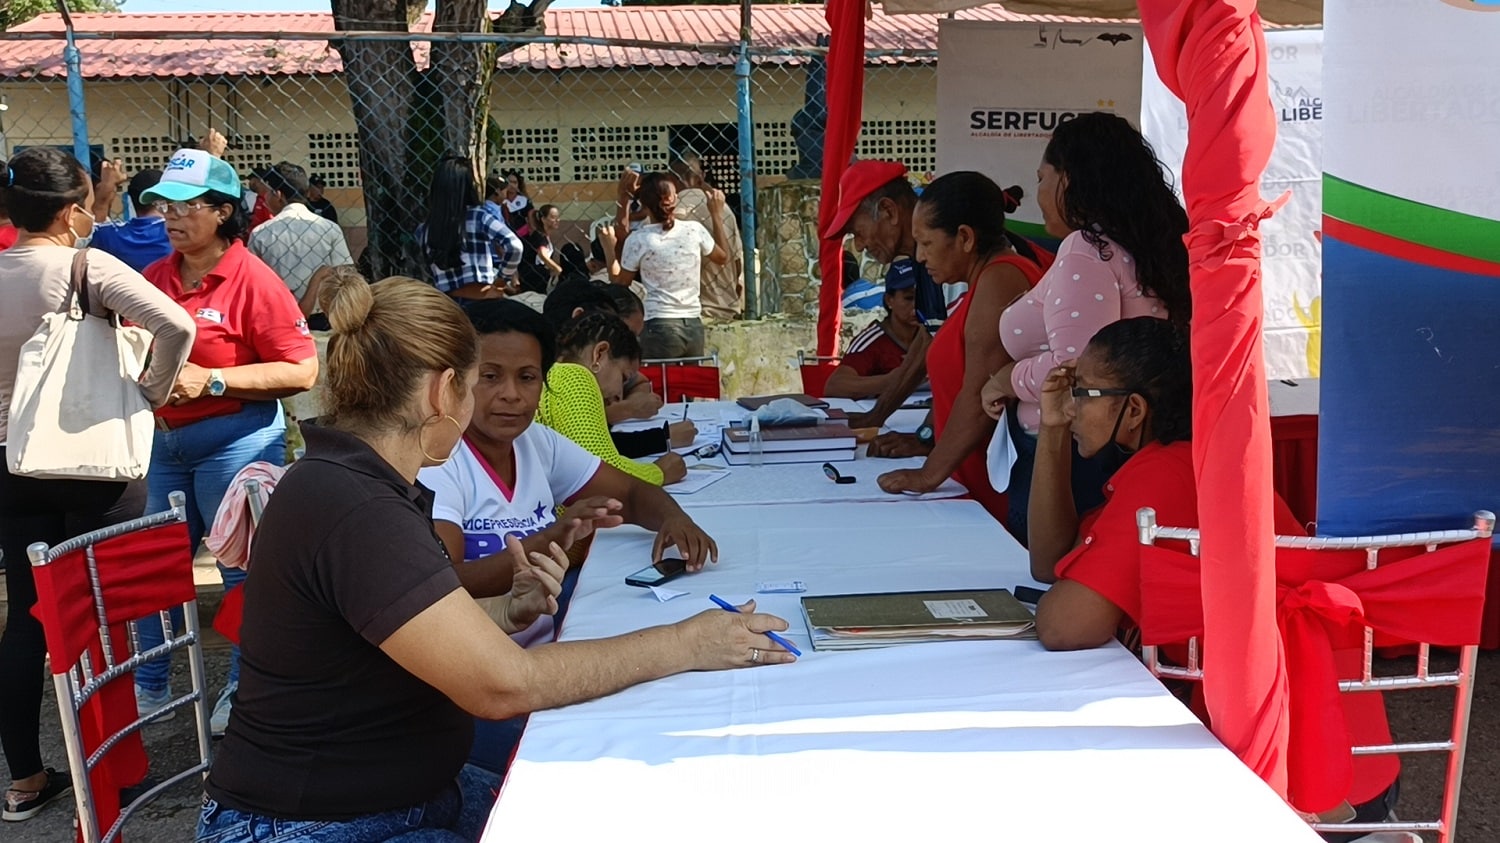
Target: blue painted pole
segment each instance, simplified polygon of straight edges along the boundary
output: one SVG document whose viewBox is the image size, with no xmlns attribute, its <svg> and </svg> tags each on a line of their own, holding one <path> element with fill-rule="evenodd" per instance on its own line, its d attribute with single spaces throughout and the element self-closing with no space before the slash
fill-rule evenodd
<svg viewBox="0 0 1500 843">
<path fill-rule="evenodd" d="M 749 48 L 752 30 L 751 0 L 741 0 L 741 20 L 738 58 L 735 68 L 737 88 L 738 135 L 741 207 L 740 218 L 746 298 L 746 318 L 758 318 L 761 313 L 758 277 L 755 258 L 756 250 L 757 205 L 754 152 L 753 100 L 750 81 L 751 65 Z"/>
<path fill-rule="evenodd" d="M 73 24 L 65 0 L 55 0 L 65 26 L 66 41 L 64 52 L 73 140 L 73 153 L 86 169 L 90 169 L 90 146 L 87 126 L 85 97 L 81 67 L 81 55 L 76 45 Z"/>
</svg>

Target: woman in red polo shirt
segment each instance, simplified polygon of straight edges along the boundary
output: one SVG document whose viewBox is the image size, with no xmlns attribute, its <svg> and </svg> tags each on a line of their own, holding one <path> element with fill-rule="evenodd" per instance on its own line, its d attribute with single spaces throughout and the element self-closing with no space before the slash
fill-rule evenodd
<svg viewBox="0 0 1500 843">
<path fill-rule="evenodd" d="M 167 495 L 174 490 L 186 491 L 190 539 L 196 549 L 235 474 L 252 462 L 284 463 L 285 423 L 279 399 L 312 388 L 319 372 L 316 349 L 297 302 L 275 272 L 248 251 L 239 238 L 247 223 L 237 174 L 227 162 L 199 150 L 180 150 L 171 158 L 159 183 L 142 195 L 163 214 L 174 253 L 147 267 L 143 274 L 193 316 L 198 332 L 189 359 L 175 382 L 168 405 L 157 411 L 157 427 L 148 477 L 148 512 L 168 509 Z M 142 716 L 161 707 L 170 697 L 166 663 L 144 665 L 135 675 L 138 703 Z M 237 649 L 232 653 L 227 684 L 216 705 L 212 723 L 215 734 L 223 734 L 237 682 L 239 663 Z M 161 626 L 147 623 L 140 626 L 143 646 L 160 644 Z M 226 589 L 238 587 L 246 572 L 221 566 Z"/>
<path fill-rule="evenodd" d="M 1030 519 L 1032 577 L 1054 584 L 1037 606 L 1037 632 L 1044 647 L 1055 650 L 1089 649 L 1106 643 L 1139 619 L 1141 610 L 1141 556 L 1135 512 L 1142 507 L 1154 507 L 1160 524 L 1193 528 L 1199 525 L 1191 439 L 1192 376 L 1187 333 L 1169 320 L 1146 316 L 1112 322 L 1094 335 L 1076 361 L 1067 361 L 1050 372 L 1043 387 L 1036 460 L 1031 480 Z M 1392 757 L 1356 757 L 1355 782 L 1347 799 L 1364 819 L 1384 819 L 1399 766 Z M 1079 517 L 1074 500 L 1071 473 L 1074 439 L 1082 459 L 1113 452 L 1124 460 L 1103 488 L 1105 504 Z M 1359 744 L 1390 742 L 1383 700 L 1376 693 L 1341 695 L 1347 724 Z M 1278 495 L 1274 502 L 1275 528 L 1278 535 L 1302 535 L 1304 529 Z"/>
</svg>

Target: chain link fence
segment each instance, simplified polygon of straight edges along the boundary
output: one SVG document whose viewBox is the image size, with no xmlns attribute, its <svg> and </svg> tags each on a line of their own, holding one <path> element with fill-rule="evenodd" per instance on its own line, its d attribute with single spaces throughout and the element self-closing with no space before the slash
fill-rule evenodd
<svg viewBox="0 0 1500 843">
<path fill-rule="evenodd" d="M 696 152 L 710 183 L 722 189 L 740 220 L 770 201 L 781 203 L 760 214 L 756 243 L 786 252 L 792 233 L 776 212 L 793 205 L 771 194 L 818 172 L 799 148 L 800 129 L 821 111 L 823 49 L 809 31 L 806 47 L 750 47 L 749 96 L 755 196 L 742 195 L 738 43 L 683 44 L 659 40 L 465 35 L 461 41 L 423 34 L 253 34 L 240 32 L 112 33 L 108 38 L 79 31 L 89 142 L 93 158 L 122 160 L 126 178 L 142 169 L 161 167 L 173 151 L 217 129 L 229 138 L 225 157 L 247 181 L 252 171 L 287 160 L 322 180 L 352 254 L 377 275 L 392 271 L 393 239 L 405 238 L 425 214 L 432 167 L 445 152 L 479 154 L 487 172 L 517 171 L 525 176 L 533 206 L 557 205 L 564 223 L 552 240 L 587 248 L 591 222 L 613 214 L 617 174 L 629 164 L 663 170 L 674 157 Z M 888 50 L 869 54 L 863 124 L 856 155 L 901 160 L 918 174 L 935 169 L 936 31 L 929 49 Z M 34 33 L 0 34 L 0 157 L 34 145 L 73 146 L 62 36 Z M 809 282 L 784 291 L 785 260 L 759 273 L 760 300 L 750 303 L 751 312 L 801 311 L 815 296 L 815 241 L 801 263 Z M 456 49 L 468 50 L 472 75 L 455 83 L 438 72 Z M 487 84 L 472 56 L 494 57 Z M 812 219 L 805 219 L 803 240 L 815 237 Z"/>
</svg>

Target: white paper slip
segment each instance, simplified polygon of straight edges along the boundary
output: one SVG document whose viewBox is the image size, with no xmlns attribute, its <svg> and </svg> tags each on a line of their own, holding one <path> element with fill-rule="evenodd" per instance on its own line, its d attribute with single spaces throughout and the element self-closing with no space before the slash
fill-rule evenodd
<svg viewBox="0 0 1500 843">
<path fill-rule="evenodd" d="M 788 581 L 771 581 L 758 583 L 756 589 L 758 593 L 801 593 L 807 590 L 804 582 L 799 580 L 790 580 Z"/>
<path fill-rule="evenodd" d="M 701 490 L 723 479 L 732 473 L 727 469 L 709 470 L 706 466 L 704 470 L 690 470 L 683 480 L 664 487 L 671 495 L 689 495 Z"/>
<path fill-rule="evenodd" d="M 957 619 L 964 618 L 982 618 L 988 616 L 984 609 L 971 599 L 959 599 L 957 600 L 927 600 L 923 601 L 929 613 L 935 618 Z"/>
<path fill-rule="evenodd" d="M 675 590 L 661 586 L 647 586 L 650 590 L 660 602 L 666 602 L 675 598 L 687 595 L 689 592 Z"/>
<path fill-rule="evenodd" d="M 1018 458 L 1014 443 L 1011 439 L 1006 410 L 1002 412 L 986 453 L 987 468 L 991 485 L 996 492 L 1007 492 L 1012 469 Z"/>
</svg>

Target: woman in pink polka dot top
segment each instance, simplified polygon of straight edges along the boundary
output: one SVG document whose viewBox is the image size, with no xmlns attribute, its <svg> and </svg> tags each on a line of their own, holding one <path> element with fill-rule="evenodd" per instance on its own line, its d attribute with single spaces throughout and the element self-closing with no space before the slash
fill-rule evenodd
<svg viewBox="0 0 1500 843">
<path fill-rule="evenodd" d="M 1187 255 L 1183 240 L 1188 222 L 1147 140 L 1123 118 L 1108 113 L 1090 113 L 1060 125 L 1049 142 L 1038 171 L 1037 199 L 1048 234 L 1062 239 L 1055 262 L 1033 291 L 1017 300 L 1003 312 L 998 326 L 1003 346 L 1015 362 L 992 374 L 981 395 L 987 413 L 996 418 L 1008 407 L 1008 423 L 1019 455 L 1011 476 L 1009 529 L 1024 544 L 1027 540 L 1026 514 L 1040 410 L 1038 402 L 1047 373 L 1058 365 L 1077 357 L 1097 330 L 1123 318 L 1154 316 L 1186 324 L 1190 316 Z M 1073 492 L 1081 513 L 1103 502 L 1102 487 L 1112 468 L 1098 461 L 1073 459 Z"/>
</svg>

